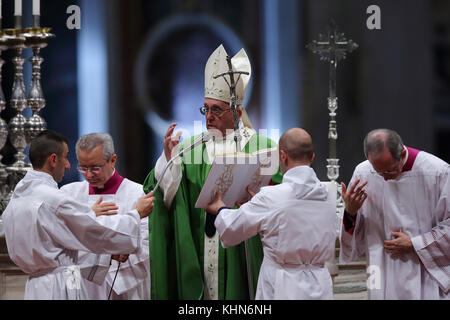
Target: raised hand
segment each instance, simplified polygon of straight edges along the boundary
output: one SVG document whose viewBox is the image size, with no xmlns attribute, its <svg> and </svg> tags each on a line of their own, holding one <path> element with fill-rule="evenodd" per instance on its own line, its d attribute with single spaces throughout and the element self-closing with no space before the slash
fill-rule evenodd
<svg viewBox="0 0 450 320">
<path fill-rule="evenodd" d="M 136 209 L 140 215 L 141 219 L 146 217 L 152 212 L 154 205 L 155 197 L 153 197 L 153 191 L 152 191 L 138 200 L 136 204 Z"/>
<path fill-rule="evenodd" d="M 348 191 L 344 183 L 341 183 L 342 189 L 342 197 L 345 202 L 345 210 L 354 217 L 368 196 L 364 188 L 367 184 L 367 181 L 359 185 L 360 181 L 359 178 L 349 187 Z"/>
<path fill-rule="evenodd" d="M 175 135 L 177 136 L 172 136 L 174 130 L 177 125 L 177 123 L 172 123 L 169 127 L 166 133 L 163 143 L 164 149 L 164 153 L 167 161 L 171 160 L 173 150 L 179 143 L 179 142 L 182 132 L 180 131 Z"/>
<path fill-rule="evenodd" d="M 91 208 L 91 210 L 95 213 L 97 217 L 103 215 L 113 215 L 117 214 L 118 206 L 117 208 L 116 204 L 111 202 L 107 203 L 102 203 L 104 197 L 100 197 Z"/>
</svg>

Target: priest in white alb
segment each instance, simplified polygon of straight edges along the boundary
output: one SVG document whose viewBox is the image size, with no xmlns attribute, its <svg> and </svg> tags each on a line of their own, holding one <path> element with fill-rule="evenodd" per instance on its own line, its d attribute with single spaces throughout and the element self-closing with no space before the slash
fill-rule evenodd
<svg viewBox="0 0 450 320">
<path fill-rule="evenodd" d="M 228 209 L 221 199 L 221 194 L 217 193 L 214 201 L 205 208 L 209 212 L 218 214 L 215 224 L 224 247 L 232 246 L 258 234 L 263 244 L 264 258 L 259 275 L 256 296 L 257 300 L 289 299 L 298 300 L 333 299 L 333 288 L 331 276 L 325 263 L 331 260 L 334 254 L 336 234 L 335 226 L 336 214 L 335 192 L 329 192 L 326 186 L 320 182 L 311 166 L 315 156 L 310 135 L 301 128 L 292 128 L 282 135 L 279 142 L 279 158 L 280 168 L 284 175 L 280 185 L 263 187 L 255 196 L 249 191 L 253 198 L 238 209 Z"/>
<path fill-rule="evenodd" d="M 450 299 L 450 169 L 449 164 L 429 153 L 405 146 L 397 133 L 387 129 L 378 129 L 370 132 L 364 140 L 364 150 L 367 160 L 357 166 L 348 188 L 343 184 L 343 197 L 345 201 L 344 226 L 341 236 L 340 263 L 346 263 L 365 254 L 369 276 L 367 283 L 369 299 Z"/>
<path fill-rule="evenodd" d="M 145 195 L 141 185 L 121 176 L 115 168 L 117 158 L 112 137 L 106 133 L 92 133 L 80 137 L 76 145 L 76 152 L 79 165 L 78 169 L 85 179 L 85 181 L 71 183 L 60 188 L 81 202 L 92 204 L 102 197 L 103 203 L 114 203 L 118 208 L 118 214 L 123 214 L 133 210 L 138 199 Z M 141 242 L 139 250 L 131 255 L 113 256 L 105 254 L 99 255 L 83 251 L 79 251 L 79 262 L 84 283 L 90 300 L 150 300 L 150 270 L 148 236 L 148 218 L 143 218 L 140 225 L 141 233 Z"/>
</svg>

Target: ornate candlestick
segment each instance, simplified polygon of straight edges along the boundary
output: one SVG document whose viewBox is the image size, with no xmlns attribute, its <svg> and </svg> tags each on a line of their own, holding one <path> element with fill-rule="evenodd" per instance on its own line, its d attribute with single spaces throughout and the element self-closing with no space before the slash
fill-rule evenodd
<svg viewBox="0 0 450 320">
<path fill-rule="evenodd" d="M 26 157 L 24 151 L 27 145 L 26 138 L 25 127 L 26 119 L 22 113 L 27 106 L 26 94 L 23 77 L 23 65 L 25 60 L 22 56 L 22 52 L 25 47 L 25 38 L 22 34 L 22 30 L 16 29 L 6 29 L 6 43 L 9 48 L 15 50 L 16 55 L 12 60 L 15 66 L 14 79 L 10 103 L 11 107 L 16 110 L 17 114 L 12 118 L 8 126 L 9 134 L 9 140 L 17 152 L 15 156 L 16 160 L 14 164 L 6 168 L 8 174 L 9 184 L 9 194 L 2 200 L 6 203 L 8 203 L 12 194 L 13 190 L 15 186 L 31 168 L 25 161 Z"/>
<path fill-rule="evenodd" d="M 30 84 L 28 96 L 28 105 L 32 110 L 33 114 L 27 121 L 25 125 L 27 144 L 41 132 L 46 129 L 46 121 L 38 114 L 40 110 L 44 108 L 46 103 L 41 84 L 41 65 L 44 60 L 39 54 L 41 49 L 45 48 L 47 45 L 47 40 L 54 37 L 54 35 L 50 33 L 50 28 L 39 28 L 35 28 L 25 29 L 25 30 L 26 46 L 32 48 L 34 54 L 30 59 L 32 66 L 32 78 Z"/>
<path fill-rule="evenodd" d="M 7 187 L 8 186 L 7 181 L 8 175 L 6 171 L 6 167 L 1 161 L 3 157 L 0 153 L 0 215 L 6 206 L 2 200 L 9 191 Z M 5 121 L 0 117 L 0 150 L 2 150 L 7 140 L 8 136 L 8 127 Z M 0 56 L 0 114 L 5 108 L 6 103 L 5 101 L 4 94 L 2 88 L 2 69 L 4 61 Z M 8 48 L 6 45 L 6 40 L 4 32 L 0 32 L 0 53 Z"/>
</svg>

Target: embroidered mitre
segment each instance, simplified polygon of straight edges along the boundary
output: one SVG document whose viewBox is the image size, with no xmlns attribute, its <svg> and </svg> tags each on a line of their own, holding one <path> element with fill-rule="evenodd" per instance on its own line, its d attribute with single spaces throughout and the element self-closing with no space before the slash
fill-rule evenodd
<svg viewBox="0 0 450 320">
<path fill-rule="evenodd" d="M 228 64 L 226 59 L 227 53 L 222 44 L 210 55 L 205 68 L 205 98 L 210 98 L 230 103 L 231 95 L 230 97 L 229 76 L 225 76 L 228 82 L 223 77 L 213 78 L 216 76 L 228 72 L 229 70 Z M 243 115 L 242 119 L 245 126 L 251 128 L 251 124 L 243 107 L 243 103 L 251 75 L 251 65 L 248 57 L 244 49 L 241 49 L 231 60 L 232 67 L 233 71 L 238 71 L 247 72 L 250 74 L 235 74 L 234 78 L 236 82 L 236 103 L 243 111 Z"/>
</svg>

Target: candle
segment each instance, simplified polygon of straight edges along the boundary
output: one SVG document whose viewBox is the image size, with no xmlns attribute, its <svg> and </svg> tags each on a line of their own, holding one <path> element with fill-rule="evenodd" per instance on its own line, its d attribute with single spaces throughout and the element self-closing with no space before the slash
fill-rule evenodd
<svg viewBox="0 0 450 320">
<path fill-rule="evenodd" d="M 14 22 L 15 28 L 19 30 L 22 29 L 22 0 L 15 0 L 15 5 L 14 16 L 15 24 Z"/>
<path fill-rule="evenodd" d="M 40 0 L 33 0 L 32 12 L 34 12 L 31 14 L 36 15 L 40 15 Z"/>
<path fill-rule="evenodd" d="M 15 8 L 14 15 L 17 16 L 22 16 L 22 0 L 15 0 Z"/>
<path fill-rule="evenodd" d="M 39 28 L 40 26 L 40 0 L 33 0 L 32 5 L 32 20 L 33 28 Z"/>
</svg>

